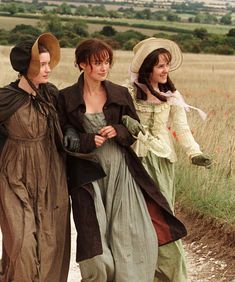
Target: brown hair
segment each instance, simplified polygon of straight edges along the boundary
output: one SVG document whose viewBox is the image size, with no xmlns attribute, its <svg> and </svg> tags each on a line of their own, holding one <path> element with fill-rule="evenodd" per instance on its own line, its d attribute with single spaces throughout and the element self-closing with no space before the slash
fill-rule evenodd
<svg viewBox="0 0 235 282">
<path fill-rule="evenodd" d="M 49 53 L 49 52 L 46 47 L 42 44 L 39 43 L 38 46 L 39 54 L 44 53 Z"/>
<path fill-rule="evenodd" d="M 155 65 L 159 63 L 159 54 L 163 54 L 168 62 L 169 63 L 170 63 L 172 58 L 171 53 L 167 50 L 163 48 L 159 48 L 150 53 L 145 59 L 142 64 L 139 70 L 138 75 L 138 82 L 146 85 L 149 90 L 151 93 L 153 95 L 162 101 L 166 101 L 166 97 L 154 90 L 151 84 L 149 79 Z M 170 90 L 170 91 L 174 92 L 176 89 L 168 74 L 167 81 L 164 85 L 159 83 L 159 90 L 162 92 L 166 92 Z M 147 95 L 144 95 L 144 98 L 147 99 Z"/>
<path fill-rule="evenodd" d="M 76 64 L 79 68 L 81 71 L 80 64 L 81 63 L 86 63 L 90 65 L 91 65 L 91 60 L 93 57 L 93 59 L 101 61 L 105 59 L 108 55 L 110 63 L 111 66 L 113 62 L 113 52 L 111 47 L 106 43 L 105 42 L 98 39 L 88 39 L 83 41 L 76 47 L 75 54 L 75 62 Z"/>
</svg>

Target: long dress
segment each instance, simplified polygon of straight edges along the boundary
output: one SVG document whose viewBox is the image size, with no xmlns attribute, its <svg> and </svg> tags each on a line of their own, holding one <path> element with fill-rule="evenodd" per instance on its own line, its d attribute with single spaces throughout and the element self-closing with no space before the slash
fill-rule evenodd
<svg viewBox="0 0 235 282">
<path fill-rule="evenodd" d="M 93 281 L 98 282 L 110 281 L 115 282 L 152 282 L 154 277 L 155 267 L 157 260 L 157 237 L 146 206 L 144 198 L 140 189 L 131 175 L 125 162 L 125 158 L 118 145 L 113 139 L 109 139 L 99 148 L 95 151 L 105 171 L 107 176 L 93 183 L 95 191 L 95 206 L 102 239 L 103 254 L 96 256 L 90 259 L 79 262 L 83 281 L 89 282 Z M 103 113 L 86 113 L 84 119 L 84 126 L 87 132 L 94 133 L 106 125 L 105 117 Z"/>
<path fill-rule="evenodd" d="M 136 99 L 136 89 L 131 83 L 128 88 L 131 95 L 138 115 L 141 123 L 144 126 L 147 133 L 145 141 L 141 141 L 139 135 L 137 141 L 133 146 L 133 148 L 141 160 L 146 170 L 155 182 L 158 183 L 160 190 L 167 200 L 174 213 L 175 195 L 175 175 L 174 164 L 177 158 L 169 126 L 172 126 L 176 132 L 179 143 L 185 150 L 189 157 L 196 155 L 201 154 L 200 148 L 193 137 L 188 124 L 185 110 L 182 105 L 171 105 L 167 102 L 158 104 Z M 157 268 L 156 266 L 155 282 L 187 282 L 186 260 L 181 239 L 169 244 L 159 247 Z M 175 94 L 176 98 L 180 95 L 178 91 Z"/>
<path fill-rule="evenodd" d="M 0 157 L 0 223 L 3 235 L 4 253 L 4 268 L 3 275 L 0 279 L 1 282 L 8 282 L 12 281 L 19 282 L 66 282 L 69 268 L 70 246 L 69 202 L 64 164 L 62 158 L 58 153 L 56 147 L 49 138 L 47 121 L 45 115 L 41 114 L 33 105 L 30 97 L 29 101 L 18 109 L 4 124 L 8 132 L 8 138 L 5 144 Z"/>
</svg>

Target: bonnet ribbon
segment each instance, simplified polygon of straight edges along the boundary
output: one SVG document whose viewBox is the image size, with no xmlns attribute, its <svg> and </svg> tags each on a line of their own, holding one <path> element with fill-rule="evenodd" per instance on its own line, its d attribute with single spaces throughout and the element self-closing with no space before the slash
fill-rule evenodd
<svg viewBox="0 0 235 282">
<path fill-rule="evenodd" d="M 159 93 L 167 98 L 167 101 L 169 105 L 176 105 L 183 106 L 185 110 L 189 112 L 191 110 L 189 109 L 193 109 L 196 110 L 202 119 L 205 120 L 207 116 L 207 115 L 205 112 L 198 108 L 190 105 L 186 103 L 183 97 L 177 89 L 175 92 L 167 91 L 166 93 L 159 91 L 158 90 Z M 134 73 L 129 70 L 130 76 L 130 80 L 131 82 L 136 84 L 137 85 L 146 93 L 149 91 L 146 85 L 138 82 L 138 74 Z M 157 101 L 156 102 L 157 104 L 164 103 L 156 97 Z"/>
</svg>

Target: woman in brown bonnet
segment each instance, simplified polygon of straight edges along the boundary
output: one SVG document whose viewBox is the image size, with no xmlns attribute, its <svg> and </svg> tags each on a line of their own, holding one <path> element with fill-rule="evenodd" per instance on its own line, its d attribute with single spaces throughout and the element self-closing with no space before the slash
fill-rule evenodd
<svg viewBox="0 0 235 282">
<path fill-rule="evenodd" d="M 157 260 L 158 242 L 165 244 L 180 238 L 186 234 L 185 226 L 174 217 L 166 200 L 150 177 L 146 172 L 137 156 L 130 147 L 135 140 L 122 123 L 122 116 L 127 115 L 138 120 L 131 97 L 125 87 L 113 83 L 107 79 L 113 60 L 113 51 L 105 42 L 95 39 L 88 39 L 78 45 L 75 52 L 76 64 L 81 72 L 76 83 L 60 91 L 59 102 L 61 121 L 65 136 L 65 145 L 71 149 L 67 139 L 76 139 L 80 142 L 76 150 L 82 153 L 95 153 L 106 174 L 103 178 L 75 189 L 71 192 L 74 219 L 78 235 L 77 242 L 77 260 L 80 266 L 82 281 L 93 282 L 152 282 L 154 278 L 155 268 Z M 72 169 L 72 166 L 68 166 L 68 171 Z"/>
<path fill-rule="evenodd" d="M 60 48 L 57 40 L 51 33 L 44 33 L 34 41 L 26 41 L 18 44 L 11 50 L 10 59 L 13 69 L 19 73 L 19 79 L 0 89 L 0 110 L 1 138 L 0 173 L 0 224 L 3 236 L 3 256 L 2 263 L 3 269 L 0 282 L 66 282 L 68 273 L 70 254 L 69 199 L 63 158 L 58 151 L 62 137 L 56 113 L 57 88 L 48 82 L 48 78 L 51 71 L 58 63 L 60 58 Z"/>
</svg>

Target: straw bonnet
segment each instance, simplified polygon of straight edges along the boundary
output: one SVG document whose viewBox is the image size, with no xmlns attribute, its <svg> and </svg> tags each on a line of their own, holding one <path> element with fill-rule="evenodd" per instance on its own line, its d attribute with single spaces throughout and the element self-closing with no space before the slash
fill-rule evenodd
<svg viewBox="0 0 235 282">
<path fill-rule="evenodd" d="M 136 45 L 133 47 L 134 56 L 132 60 L 130 68 L 131 72 L 136 73 L 138 73 L 141 66 L 147 56 L 155 50 L 161 48 L 163 48 L 167 50 L 171 53 L 172 57 L 172 59 L 170 63 L 170 71 L 177 70 L 175 69 L 179 68 L 182 62 L 182 53 L 179 47 L 176 43 L 172 41 L 167 39 L 157 38 L 152 37 L 141 41 Z"/>
<path fill-rule="evenodd" d="M 10 59 L 13 69 L 17 71 L 21 74 L 26 75 L 30 78 L 37 76 L 40 71 L 40 65 L 39 50 L 38 45 L 41 44 L 47 49 L 50 54 L 50 68 L 52 69 L 59 63 L 60 57 L 60 48 L 59 43 L 56 37 L 50 33 L 43 33 L 35 41 L 31 40 L 25 41 L 16 45 L 17 46 L 13 47 L 10 53 Z"/>
</svg>

